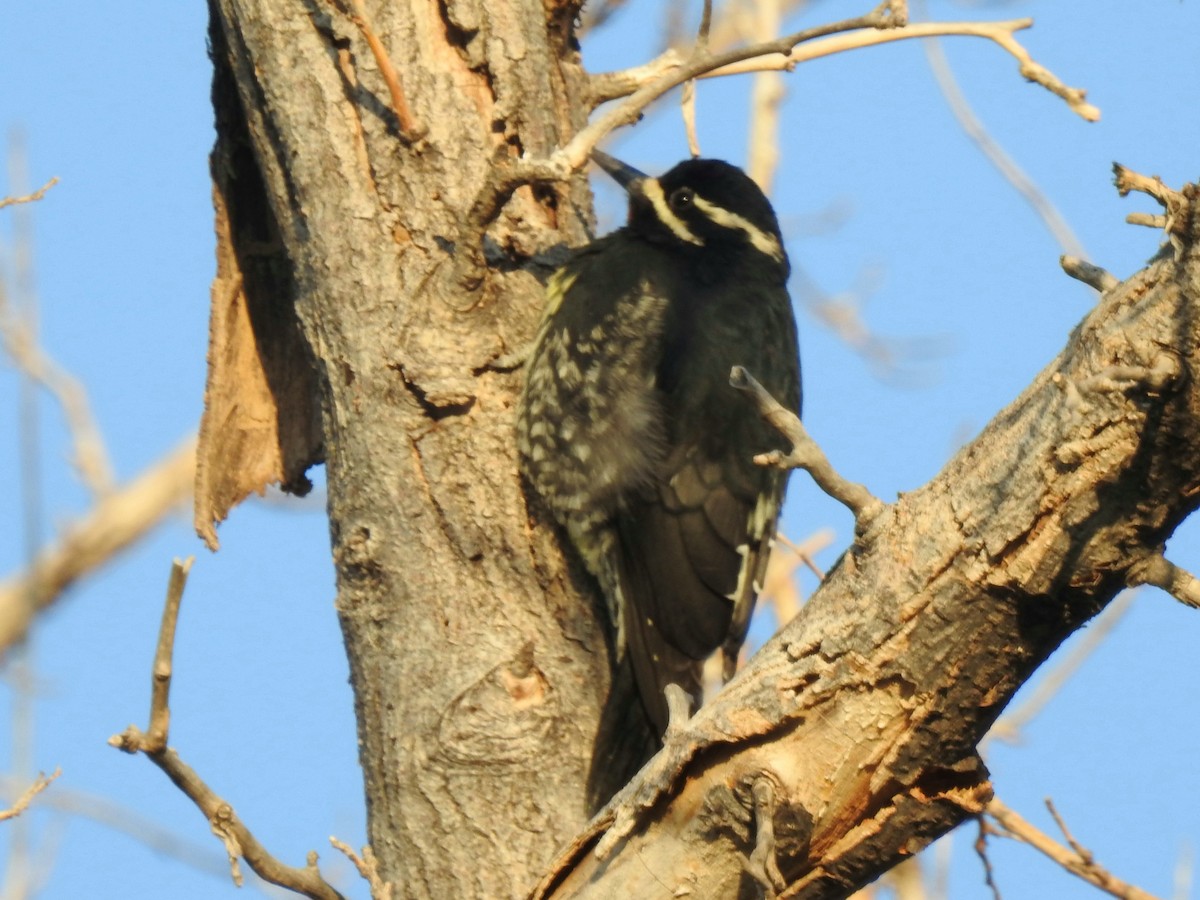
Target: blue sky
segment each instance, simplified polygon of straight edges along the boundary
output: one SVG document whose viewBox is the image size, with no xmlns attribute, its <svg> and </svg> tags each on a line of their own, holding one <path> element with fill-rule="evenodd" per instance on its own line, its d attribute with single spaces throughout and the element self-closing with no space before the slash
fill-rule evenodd
<svg viewBox="0 0 1200 900">
<path fill-rule="evenodd" d="M 873 285 L 862 312 L 873 333 L 903 350 L 904 376 L 879 372 L 806 311 L 797 281 L 808 427 L 841 471 L 886 500 L 923 483 L 1049 362 L 1092 303 L 1091 292 L 1060 274 L 1056 244 L 1035 215 L 962 134 L 940 96 L 919 43 L 912 42 L 813 62 L 787 78 L 775 199 L 794 263 L 827 295 Z M 326 526 L 320 506 L 256 502 L 238 509 L 221 531 L 221 553 L 204 551 L 184 514 L 71 593 L 35 630 L 34 767 L 65 772 L 51 791 L 76 804 L 100 796 L 195 845 L 219 872 L 223 857 L 200 815 L 151 764 L 107 748 L 106 737 L 147 716 L 150 665 L 170 559 L 195 553 L 177 644 L 171 741 L 279 857 L 298 865 L 312 847 L 352 897 L 367 893 L 325 842 L 332 833 L 360 846 L 364 827 L 351 698 L 336 619 Z M 62 181 L 32 212 L 42 342 L 57 360 L 85 383 L 120 480 L 138 474 L 195 428 L 201 407 L 213 239 L 207 156 L 213 138 L 203 4 L 42 2 L 11 5 L 0 40 L 0 130 L 23 135 L 31 186 L 57 175 Z M 1177 185 L 1196 173 L 1200 121 L 1192 109 L 1200 72 L 1200 9 L 1189 1 L 1031 3 L 930 3 L 930 14 L 942 19 L 1033 16 L 1038 24 L 1020 37 L 1038 60 L 1090 94 L 1104 118 L 1088 125 L 1041 88 L 1023 82 L 1012 59 L 982 40 L 954 39 L 944 46 L 963 89 L 988 129 L 1063 213 L 1095 261 L 1123 278 L 1156 251 L 1157 234 L 1122 223 L 1129 211 L 1157 211 L 1147 198 L 1118 199 L 1109 172 L 1114 160 Z M 1194 765 L 1200 734 L 1192 692 L 1200 616 L 1155 591 L 1144 591 L 1105 642 L 1012 747 L 995 744 L 988 754 L 999 796 L 1045 830 L 1054 831 L 1041 799 L 1051 795 L 1081 841 L 1118 875 L 1168 898 L 1180 856 L 1200 850 L 1200 778 Z M 36 848 L 48 861 L 44 897 L 233 897 L 228 879 L 174 859 L 86 816 L 54 812 L 48 799 L 27 819 Z M 22 564 L 17 374 L 4 362 L 0 374 L 0 578 Z M 49 400 L 39 404 L 44 542 L 89 504 L 67 465 L 69 447 L 60 412 Z M 699 85 L 699 137 L 705 154 L 744 162 L 747 79 Z M 657 4 L 636 3 L 585 44 L 585 60 L 594 71 L 636 64 L 653 52 L 661 18 Z M 1099 896 L 1028 849 L 994 840 L 992 858 L 1006 898 Z M 674 100 L 608 146 L 648 172 L 662 171 L 688 153 Z M 831 526 L 838 538 L 818 562 L 830 565 L 851 533 L 849 517 L 797 474 L 786 512 L 786 532 L 797 538 Z M 988 898 L 968 828 L 953 837 L 952 898 Z M 1195 527 L 1188 522 L 1170 543 L 1172 559 L 1200 570 Z M 868 4 L 817 2 L 803 23 L 852 15 Z M 601 223 L 611 227 L 622 217 L 615 193 L 598 183 Z M 13 210 L 0 211 L 1 263 L 11 272 Z M 12 691 L 0 682 L 0 722 L 11 722 Z M 0 741 L 0 772 L 12 772 L 11 741 Z"/>
</svg>

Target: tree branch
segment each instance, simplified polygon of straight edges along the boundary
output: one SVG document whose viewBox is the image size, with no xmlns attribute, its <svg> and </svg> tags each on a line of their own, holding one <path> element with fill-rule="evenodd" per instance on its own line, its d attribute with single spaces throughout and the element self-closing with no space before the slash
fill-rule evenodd
<svg viewBox="0 0 1200 900">
<path fill-rule="evenodd" d="M 57 767 L 50 777 L 40 773 L 31 785 L 30 784 L 11 806 L 5 809 L 0 809 L 0 822 L 19 816 L 27 809 L 32 800 L 61 775 L 61 769 Z"/>
<path fill-rule="evenodd" d="M 775 451 L 755 456 L 755 463 L 784 469 L 804 468 L 823 491 L 846 506 L 855 514 L 857 534 L 862 534 L 870 524 L 883 510 L 884 504 L 876 498 L 862 485 L 848 481 L 839 474 L 793 412 L 784 408 L 760 383 L 741 366 L 736 366 L 731 370 L 730 385 L 750 395 L 762 418 L 778 430 L 792 445 L 792 450 L 785 454 Z"/>
<path fill-rule="evenodd" d="M 1158 587 L 1185 605 L 1200 610 L 1200 581 L 1192 574 L 1170 562 L 1160 553 L 1148 557 L 1130 569 L 1129 576 L 1131 587 L 1144 584 Z"/>
<path fill-rule="evenodd" d="M 59 542 L 39 555 L 31 568 L 0 583 L 0 654 L 24 636 L 36 614 L 53 603 L 76 581 L 142 537 L 190 497 L 195 470 L 195 439 L 190 440 L 126 485 L 114 490 L 80 520 L 67 526 Z"/>
<path fill-rule="evenodd" d="M 359 30 L 361 35 L 367 43 L 388 89 L 392 108 L 396 116 L 401 135 L 407 141 L 416 141 L 425 134 L 425 130 L 418 125 L 405 96 L 398 73 L 380 39 L 371 25 L 362 0 L 346 0 L 349 4 L 349 10 L 342 10 L 338 0 L 329 0 L 332 6 L 340 11 L 344 11 Z"/>
<path fill-rule="evenodd" d="M 30 194 L 18 196 L 8 196 L 0 198 L 0 209 L 15 205 L 40 201 L 44 197 L 47 192 L 59 182 L 59 177 L 53 177 L 40 188 Z"/>
<path fill-rule="evenodd" d="M 993 829 L 992 833 L 1024 843 L 1036 849 L 1059 865 L 1103 891 L 1122 900 L 1157 900 L 1155 896 L 1138 887 L 1121 880 L 1098 864 L 1091 853 L 1080 846 L 1073 838 L 1050 801 L 1045 802 L 1069 845 L 1064 846 L 1034 826 L 998 799 L 992 798 L 984 813 L 1000 826 L 999 830 Z"/>
<path fill-rule="evenodd" d="M 1178 255 L 1163 258 L 1104 295 L 1047 369 L 929 484 L 882 508 L 797 615 L 714 699 L 670 736 L 663 749 L 569 847 L 531 896 L 536 898 L 669 897 L 685 890 L 696 896 L 736 896 L 755 848 L 753 785 L 766 774 L 774 781 L 776 861 L 792 898 L 842 897 L 965 819 L 983 811 L 992 791 L 975 747 L 1018 688 L 1067 636 L 1103 609 L 1200 501 L 1200 384 L 1181 373 L 1200 368 L 1199 215 L 1188 205 Z M 1176 348 L 1165 364 L 1163 347 Z"/>
<path fill-rule="evenodd" d="M 922 42 L 931 69 L 950 110 L 966 135 L 1000 174 L 1030 206 L 1046 226 L 1065 254 L 1080 257 L 1086 256 L 1082 243 L 1060 211 L 1030 177 L 987 130 L 974 111 L 959 85 L 947 58 L 939 38 L 930 38 Z"/>
<path fill-rule="evenodd" d="M 130 754 L 143 753 L 192 801 L 208 820 L 212 831 L 225 845 L 234 882 L 240 887 L 243 881 L 238 860 L 243 857 L 257 875 L 265 880 L 316 900 L 342 900 L 342 896 L 323 879 L 317 866 L 316 852 L 309 852 L 306 867 L 302 869 L 285 865 L 272 856 L 257 840 L 236 814 L 231 806 L 215 793 L 167 744 L 170 717 L 169 702 L 174 639 L 182 595 L 193 558 L 181 562 L 177 559 L 173 565 L 152 672 L 152 689 L 148 728 L 145 732 L 133 725 L 108 740 L 111 746 Z"/>
</svg>

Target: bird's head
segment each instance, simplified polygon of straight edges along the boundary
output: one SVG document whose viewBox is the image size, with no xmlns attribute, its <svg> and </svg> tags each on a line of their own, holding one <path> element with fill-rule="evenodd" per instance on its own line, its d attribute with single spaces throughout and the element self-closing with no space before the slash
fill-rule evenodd
<svg viewBox="0 0 1200 900">
<path fill-rule="evenodd" d="M 716 159 L 692 159 L 681 162 L 659 178 L 653 178 L 602 152 L 593 151 L 592 159 L 622 186 L 629 195 L 629 228 L 648 239 L 721 256 L 733 253 L 762 257 L 756 262 L 778 265 L 786 272 L 787 262 L 777 219 L 770 203 L 756 183 L 737 167 Z"/>
</svg>

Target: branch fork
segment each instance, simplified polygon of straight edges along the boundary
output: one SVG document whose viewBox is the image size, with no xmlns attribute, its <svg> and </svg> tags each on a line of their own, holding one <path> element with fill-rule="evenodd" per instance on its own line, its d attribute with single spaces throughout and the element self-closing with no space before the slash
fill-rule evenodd
<svg viewBox="0 0 1200 900">
<path fill-rule="evenodd" d="M 320 875 L 315 852 L 309 852 L 305 868 L 290 867 L 280 862 L 263 847 L 236 814 L 231 805 L 220 797 L 167 745 L 170 719 L 169 696 L 176 625 L 187 576 L 194 559 L 175 560 L 172 569 L 152 672 L 152 693 L 148 727 L 144 732 L 133 724 L 107 742 L 115 748 L 130 754 L 143 753 L 170 778 L 207 818 L 213 833 L 222 841 L 229 858 L 232 879 L 240 887 L 243 880 L 239 860 L 243 858 L 260 878 L 315 900 L 343 900 L 342 896 Z"/>
</svg>

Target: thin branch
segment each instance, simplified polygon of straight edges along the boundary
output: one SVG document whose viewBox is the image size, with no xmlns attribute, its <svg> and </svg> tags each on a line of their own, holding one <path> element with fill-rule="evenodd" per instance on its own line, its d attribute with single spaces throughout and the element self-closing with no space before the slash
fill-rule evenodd
<svg viewBox="0 0 1200 900">
<path fill-rule="evenodd" d="M 1072 111 L 1087 121 L 1097 121 L 1100 117 L 1100 110 L 1086 101 L 1086 90 L 1067 86 L 1047 69 L 1033 60 L 1027 51 L 1014 37 L 1015 32 L 1032 27 L 1034 20 L 1026 18 L 997 22 L 934 22 L 909 25 L 902 29 L 875 32 L 861 31 L 840 35 L 799 47 L 782 57 L 751 59 L 722 67 L 697 77 L 721 77 L 749 72 L 771 70 L 791 70 L 800 63 L 856 49 L 916 38 L 952 36 L 977 37 L 993 41 L 1018 61 L 1020 74 L 1029 81 L 1036 83 L 1063 99 Z"/>
<path fill-rule="evenodd" d="M 23 204 L 40 201 L 50 189 L 60 181 L 56 175 L 40 188 L 32 193 L 20 196 L 0 198 L 0 209 L 13 205 Z"/>
<path fill-rule="evenodd" d="M 49 777 L 40 772 L 34 781 L 11 806 L 5 809 L 0 809 L 0 821 L 5 821 L 16 817 L 23 813 L 34 798 L 44 790 L 61 775 L 61 768 L 57 768 Z"/>
<path fill-rule="evenodd" d="M 1127 215 L 1125 220 L 1127 224 L 1152 228 L 1156 230 L 1168 230 L 1168 216 L 1134 212 Z"/>
<path fill-rule="evenodd" d="M 1192 888 L 1194 873 L 1194 851 L 1190 845 L 1185 844 L 1181 846 L 1174 872 L 1173 880 L 1174 884 L 1173 900 L 1188 900 L 1192 895 Z"/>
<path fill-rule="evenodd" d="M 684 84 L 681 99 L 681 109 L 690 153 L 693 158 L 701 155 L 696 129 L 695 79 L 691 79 Z M 702 15 L 693 55 L 700 56 L 707 54 L 709 46 L 709 36 L 712 19 L 712 0 L 704 0 Z"/>
<path fill-rule="evenodd" d="M 1080 258 L 1069 255 L 1061 255 L 1059 264 L 1067 275 L 1092 287 L 1100 293 L 1104 293 L 1116 287 L 1121 281 L 1101 267 Z"/>
<path fill-rule="evenodd" d="M 1072 110 L 1088 120 L 1098 119 L 1100 111 L 1085 102 L 1085 91 L 1068 87 L 1029 56 L 1028 52 L 1013 38 L 1013 32 L 1032 26 L 1032 19 L 987 23 L 930 23 L 908 26 L 906 5 L 898 0 L 889 0 L 865 15 L 807 29 L 783 37 L 717 53 L 706 52 L 683 57 L 672 48 L 650 63 L 632 69 L 595 76 L 590 85 L 589 104 L 593 109 L 609 100 L 627 98 L 580 130 L 570 142 L 547 157 L 500 161 L 474 203 L 465 223 L 468 231 L 478 232 L 492 219 L 517 187 L 525 184 L 563 180 L 582 168 L 600 141 L 618 127 L 635 123 L 648 105 L 672 89 L 693 79 L 765 71 L 792 70 L 798 63 L 853 49 L 917 37 L 960 35 L 990 39 L 1018 59 L 1021 74 L 1063 98 Z"/>
<path fill-rule="evenodd" d="M 342 900 L 342 896 L 323 879 L 317 866 L 317 854 L 310 851 L 304 869 L 285 865 L 272 856 L 257 840 L 236 814 L 231 806 L 214 792 L 167 744 L 169 725 L 169 694 L 175 630 L 187 574 L 194 560 L 174 561 L 155 655 L 148 729 L 144 732 L 133 725 L 108 740 L 110 745 L 129 754 L 144 753 L 205 815 L 213 832 L 225 845 L 234 882 L 240 887 L 243 881 L 238 860 L 243 859 L 264 880 L 317 900 Z"/>
<path fill-rule="evenodd" d="M 329 0 L 330 4 L 346 14 L 359 30 L 369 47 L 389 91 L 392 109 L 397 117 L 402 136 L 407 140 L 414 141 L 422 137 L 425 132 L 416 121 L 404 93 L 399 76 L 384 46 L 371 25 L 362 0 L 346 0 L 351 7 L 347 10 L 342 8 L 338 0 Z"/>
<path fill-rule="evenodd" d="M 792 269 L 792 283 L 800 299 L 816 319 L 831 330 L 835 336 L 868 362 L 876 376 L 892 383 L 909 386 L 928 380 L 929 372 L 919 367 L 935 366 L 938 358 L 945 355 L 945 339 L 936 335 L 929 335 L 904 338 L 882 335 L 873 330 L 865 314 L 866 305 L 876 290 L 882 274 L 879 266 L 867 266 L 855 277 L 855 283 L 846 289 L 832 293 L 825 291 L 800 263 L 795 263 Z"/>
<path fill-rule="evenodd" d="M 50 393 L 62 408 L 73 443 L 73 462 L 83 482 L 96 497 L 102 496 L 112 490 L 114 478 L 106 447 L 91 411 L 86 392 L 80 382 L 57 364 L 38 344 L 32 329 L 10 310 L 4 285 L 0 282 L 0 344 L 19 370 Z"/>
<path fill-rule="evenodd" d="M 624 78 L 625 73 L 598 77 L 593 84 L 592 106 L 621 97 L 627 99 L 585 127 L 565 146 L 551 156 L 567 172 L 580 170 L 598 143 L 614 129 L 636 122 L 645 107 L 668 91 L 694 78 L 711 76 L 719 70 L 763 56 L 788 54 L 799 44 L 830 35 L 855 30 L 896 27 L 888 12 L 890 4 L 884 3 L 869 14 L 804 30 L 782 38 L 717 53 L 693 54 L 681 62 L 676 51 L 668 51 L 652 64 L 638 68 L 644 79 L 639 85 Z"/>
<path fill-rule="evenodd" d="M 1200 609 L 1200 581 L 1192 574 L 1170 562 L 1161 553 L 1134 564 L 1129 570 L 1126 581 L 1132 586 L 1144 584 L 1158 587 L 1185 605 L 1194 608 Z"/>
<path fill-rule="evenodd" d="M 1126 217 L 1128 224 L 1143 225 L 1162 229 L 1176 241 L 1186 230 L 1189 202 L 1184 194 L 1167 187 L 1158 176 L 1147 177 L 1115 162 L 1113 168 L 1115 185 L 1120 196 L 1125 197 L 1131 192 L 1144 193 L 1154 198 L 1165 210 L 1165 216 L 1152 216 L 1141 213 L 1133 213 Z"/>
<path fill-rule="evenodd" d="M 202 845 L 183 837 L 133 809 L 115 802 L 108 798 L 60 786 L 39 800 L 39 806 L 61 815 L 84 818 L 138 842 L 155 853 L 167 856 L 204 874 L 223 878 L 227 877 L 228 867 L 223 857 L 212 852 L 209 844 Z M 0 794 L 11 796 L 16 793 L 16 778 L 0 774 Z M 261 889 L 261 882 L 257 880 L 253 883 Z"/>
<path fill-rule="evenodd" d="M 1081 242 L 1063 215 L 1019 165 L 989 133 L 977 116 L 957 83 L 939 39 L 931 38 L 923 41 L 926 56 L 937 83 L 952 113 L 965 133 L 1004 178 L 1027 202 L 1046 226 L 1065 254 L 1077 257 L 1087 257 Z"/>
<path fill-rule="evenodd" d="M 349 845 L 332 835 L 329 840 L 332 846 L 342 852 L 353 864 L 362 878 L 368 882 L 372 900 L 392 900 L 393 892 L 393 883 L 384 881 L 379 873 L 378 862 L 372 849 L 369 845 L 363 847 L 361 856 L 354 851 Z"/>
<path fill-rule="evenodd" d="M 829 547 L 833 541 L 834 533 L 832 529 L 821 528 L 800 544 L 795 543 L 781 533 L 777 533 L 776 538 L 791 550 L 808 569 L 820 580 L 824 579 L 825 573 L 816 563 L 814 559 L 815 554 Z"/>
<path fill-rule="evenodd" d="M 992 833 L 1013 839 L 1031 846 L 1064 868 L 1103 891 L 1122 900 L 1158 900 L 1153 895 L 1114 876 L 1097 863 L 1090 852 L 1078 845 L 1070 835 L 1052 805 L 1047 804 L 1071 846 L 1067 847 L 1045 834 L 997 799 L 993 798 L 987 805 L 985 813 L 1000 826 L 999 830 L 993 829 Z"/>
<path fill-rule="evenodd" d="M 172 568 L 165 602 L 152 674 L 152 685 L 149 724 L 141 749 L 150 754 L 160 753 L 166 749 L 170 722 L 169 697 L 173 669 L 172 665 L 174 645 L 179 611 L 188 574 L 194 561 L 192 556 L 181 563 L 177 562 Z"/>
<path fill-rule="evenodd" d="M 52 604 L 77 580 L 146 534 L 166 516 L 190 498 L 195 469 L 195 440 L 190 440 L 127 485 L 118 489 L 100 502 L 82 519 L 68 526 L 58 544 L 42 552 L 31 568 L 0 583 L 0 653 L 10 647 L 26 633 L 35 614 Z"/>
<path fill-rule="evenodd" d="M 998 832 L 991 828 L 982 814 L 975 817 L 978 827 L 978 833 L 973 847 L 983 867 L 985 884 L 990 888 L 994 900 L 1002 900 L 1002 896 L 995 878 L 995 872 L 988 853 L 987 836 Z"/>
<path fill-rule="evenodd" d="M 734 366 L 731 372 L 730 383 L 734 388 L 750 394 L 762 418 L 778 430 L 792 445 L 792 450 L 785 454 L 775 451 L 755 456 L 755 463 L 783 468 L 802 468 L 808 471 L 820 488 L 832 497 L 847 506 L 856 516 L 856 533 L 861 535 L 869 524 L 884 508 L 884 504 L 860 484 L 849 482 L 838 473 L 816 443 L 807 433 L 798 417 L 792 412 L 786 409 L 755 379 L 742 366 Z"/>
<path fill-rule="evenodd" d="M 780 74 L 776 72 L 760 72 L 755 74 L 751 88 L 749 134 L 746 173 L 768 194 L 779 159 L 779 111 L 785 92 Z M 782 19 L 781 0 L 757 0 L 754 4 L 754 37 L 765 40 L 771 35 L 778 33 Z"/>
<path fill-rule="evenodd" d="M 79 383 L 53 361 L 38 344 L 36 329 L 36 295 L 33 288 L 31 239 L 24 217 L 18 214 L 17 278 L 16 285 L 18 295 L 15 310 L 9 300 L 6 279 L 0 279 L 0 344 L 29 383 L 39 384 L 53 395 L 64 412 L 74 448 L 73 461 L 84 483 L 97 497 L 111 489 L 114 479 L 106 448 L 91 413 L 85 392 Z M 0 208 L 16 203 L 28 203 L 40 200 L 58 181 L 56 176 L 30 195 L 0 200 Z"/>
<path fill-rule="evenodd" d="M 1167 187 L 1159 176 L 1145 176 L 1118 163 L 1113 163 L 1114 181 L 1120 196 L 1125 197 L 1131 192 L 1145 193 L 1158 201 L 1162 206 L 1170 211 L 1186 208 L 1187 200 L 1183 193 Z"/>
</svg>

